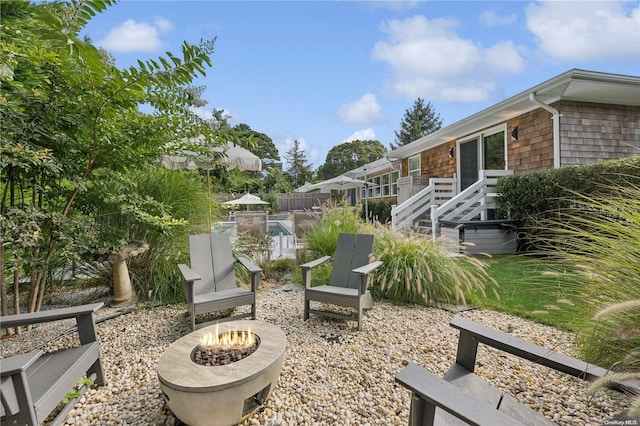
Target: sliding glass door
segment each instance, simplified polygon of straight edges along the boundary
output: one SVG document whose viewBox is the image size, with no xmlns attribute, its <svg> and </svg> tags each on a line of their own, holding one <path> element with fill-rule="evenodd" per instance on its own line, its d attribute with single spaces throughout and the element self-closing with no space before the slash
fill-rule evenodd
<svg viewBox="0 0 640 426">
<path fill-rule="evenodd" d="M 462 191 L 477 181 L 479 177 L 479 170 L 504 170 L 506 165 L 506 153 L 505 138 L 506 126 L 503 125 L 496 128 L 489 129 L 459 143 L 458 148 L 458 173 L 460 181 L 460 190 Z"/>
</svg>

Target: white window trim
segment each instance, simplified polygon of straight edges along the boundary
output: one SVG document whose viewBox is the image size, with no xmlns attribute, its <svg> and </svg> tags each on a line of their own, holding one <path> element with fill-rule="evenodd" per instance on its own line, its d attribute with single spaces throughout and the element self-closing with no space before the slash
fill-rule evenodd
<svg viewBox="0 0 640 426">
<path fill-rule="evenodd" d="M 508 170 L 508 154 L 507 133 L 506 135 L 507 127 L 506 123 L 504 123 L 484 130 L 461 138 L 456 141 L 456 154 L 460 152 L 460 145 L 475 139 L 478 144 L 478 169 L 482 169 L 485 154 L 483 141 L 485 135 L 488 136 L 501 132 L 504 134 L 505 164 L 505 170 Z M 458 155 L 456 155 L 456 167 L 459 172 L 460 160 Z"/>
<path fill-rule="evenodd" d="M 417 154 L 408 158 L 408 164 L 407 162 L 408 168 L 408 176 L 420 176 L 421 174 L 421 154 Z M 417 169 L 411 169 L 411 160 L 417 158 Z M 413 172 L 417 170 L 417 174 L 412 175 L 412 171 Z"/>
</svg>

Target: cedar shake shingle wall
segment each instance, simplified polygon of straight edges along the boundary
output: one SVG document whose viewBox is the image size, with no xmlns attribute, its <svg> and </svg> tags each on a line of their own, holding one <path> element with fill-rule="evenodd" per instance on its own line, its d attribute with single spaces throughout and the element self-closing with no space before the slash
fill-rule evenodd
<svg viewBox="0 0 640 426">
<path fill-rule="evenodd" d="M 589 103 L 570 101 L 562 101 L 560 107 L 561 115 L 561 166 L 584 164 L 631 156 L 640 154 L 640 107 Z"/>
<path fill-rule="evenodd" d="M 507 122 L 507 132 L 508 168 L 516 173 L 533 171 L 553 168 L 553 123 L 552 114 L 542 109 L 538 109 L 529 112 Z M 518 127 L 518 142 L 511 142 L 510 138 L 511 132 L 514 127 Z"/>
<path fill-rule="evenodd" d="M 449 154 L 450 149 L 455 146 L 455 141 L 437 146 L 426 151 L 421 154 L 421 167 L 423 174 L 429 177 L 448 178 L 452 178 L 456 169 L 456 162 L 455 157 L 450 159 Z"/>
<path fill-rule="evenodd" d="M 456 164 L 455 155 L 453 159 L 449 158 L 449 152 L 452 147 L 455 147 L 455 142 L 449 142 L 429 149 L 420 153 L 421 176 L 428 178 L 434 177 L 447 178 L 452 178 L 456 169 Z M 405 177 L 408 176 L 408 158 L 404 158 L 402 161 L 402 169 L 401 176 Z"/>
</svg>

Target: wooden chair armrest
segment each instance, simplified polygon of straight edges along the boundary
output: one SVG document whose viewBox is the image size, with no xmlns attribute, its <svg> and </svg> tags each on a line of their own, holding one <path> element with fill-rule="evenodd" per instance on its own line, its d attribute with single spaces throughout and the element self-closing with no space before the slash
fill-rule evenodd
<svg viewBox="0 0 640 426">
<path fill-rule="evenodd" d="M 190 282 L 196 281 L 201 279 L 201 277 L 194 271 L 188 266 L 184 264 L 179 264 L 178 267 L 185 281 Z"/>
<path fill-rule="evenodd" d="M 360 275 L 365 275 L 369 274 L 375 270 L 377 268 L 382 265 L 383 261 L 375 261 L 368 264 L 352 270 L 352 272 L 353 272 Z"/>
<path fill-rule="evenodd" d="M 263 270 L 248 259 L 244 257 L 238 257 L 237 261 L 246 269 L 250 272 L 250 283 L 252 292 L 256 292 L 258 289 L 260 281 L 260 277 Z"/>
<path fill-rule="evenodd" d="M 474 370 L 477 343 L 482 343 L 527 360 L 582 379 L 591 381 L 612 373 L 603 368 L 531 343 L 459 316 L 455 316 L 451 321 L 449 325 L 460 330 L 460 337 L 456 362 L 471 371 Z"/>
<path fill-rule="evenodd" d="M 244 257 L 238 257 L 237 260 L 244 268 L 248 270 L 251 274 L 260 273 L 264 270 L 255 264 L 248 259 Z"/>
<path fill-rule="evenodd" d="M 300 268 L 303 270 L 311 269 L 321 265 L 328 262 L 332 260 L 331 256 L 324 256 L 322 257 L 304 264 L 300 265 Z"/>
<path fill-rule="evenodd" d="M 9 328 L 19 326 L 24 326 L 34 324 L 54 321 L 85 316 L 90 316 L 104 305 L 103 303 L 95 303 L 93 304 L 82 305 L 45 311 L 4 316 L 0 317 L 0 328 Z"/>
<path fill-rule="evenodd" d="M 413 363 L 410 363 L 396 375 L 395 381 L 412 391 L 412 398 L 409 425 L 416 426 L 427 424 L 433 424 L 436 406 L 470 425 L 485 425 L 489 426 L 502 425 L 520 425 L 521 423 L 490 406 L 479 401 L 471 395 L 453 385 L 434 375 L 425 369 Z"/>
<path fill-rule="evenodd" d="M 41 356 L 45 353 L 41 350 L 34 350 L 34 351 L 5 358 L 3 358 L 0 364 L 0 370 L 2 377 L 14 375 L 23 372 L 37 360 Z"/>
</svg>

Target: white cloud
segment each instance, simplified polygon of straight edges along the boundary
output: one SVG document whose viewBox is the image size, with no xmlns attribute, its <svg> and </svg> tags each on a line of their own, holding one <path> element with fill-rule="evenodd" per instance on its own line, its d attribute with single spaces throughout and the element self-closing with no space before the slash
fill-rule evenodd
<svg viewBox="0 0 640 426">
<path fill-rule="evenodd" d="M 233 113 L 225 108 L 219 107 L 218 106 L 217 110 L 222 112 L 223 116 L 227 117 L 227 121 L 230 126 L 234 126 L 242 122 L 242 117 L 238 114 Z M 200 107 L 193 107 L 189 109 L 199 117 L 204 120 L 209 120 L 213 118 L 212 108 Z"/>
<path fill-rule="evenodd" d="M 374 130 L 370 128 L 366 128 L 368 129 L 363 129 L 356 131 L 353 133 L 347 138 L 342 141 L 342 143 L 346 142 L 350 142 L 356 140 L 376 140 L 376 135 Z"/>
<path fill-rule="evenodd" d="M 571 61 L 604 60 L 640 60 L 640 7 L 637 2 L 595 1 L 572 2 L 552 1 L 531 3 L 526 11 L 527 26 L 538 40 L 540 48 L 543 52 L 554 57 Z"/>
<path fill-rule="evenodd" d="M 199 117 L 204 120 L 210 120 L 213 116 L 212 111 L 203 107 L 192 107 L 191 110 L 193 113 Z"/>
<path fill-rule="evenodd" d="M 484 24 L 490 26 L 495 26 L 510 25 L 515 23 L 517 18 L 515 14 L 501 15 L 496 14 L 496 12 L 492 10 L 487 10 L 482 12 L 479 16 L 479 21 Z"/>
<path fill-rule="evenodd" d="M 433 101 L 448 101 L 471 102 L 485 100 L 496 87 L 495 81 L 502 76 L 522 70 L 524 66 L 524 61 L 520 53 L 520 48 L 508 40 L 486 47 L 469 39 L 463 39 L 455 32 L 458 25 L 457 20 L 441 18 L 430 20 L 423 16 L 418 15 L 405 20 L 392 20 L 382 23 L 381 30 L 387 35 L 386 39 L 376 43 L 372 52 L 372 57 L 389 65 L 393 72 L 393 80 L 389 84 L 390 90 L 394 93 L 405 95 L 409 99 L 420 97 Z"/>
<path fill-rule="evenodd" d="M 338 118 L 342 121 L 357 124 L 373 124 L 381 121 L 382 117 L 380 113 L 381 109 L 374 94 L 367 93 L 360 98 L 347 104 L 342 105 L 338 110 L 337 113 Z"/>
<path fill-rule="evenodd" d="M 174 27 L 172 22 L 164 18 L 157 16 L 156 15 L 153 19 L 154 25 L 160 32 L 167 32 L 172 31 Z"/>
<path fill-rule="evenodd" d="M 123 52 L 127 53 L 136 52 L 151 52 L 156 51 L 162 48 L 162 42 L 160 38 L 160 33 L 170 30 L 173 25 L 168 21 L 161 18 L 155 18 L 153 25 L 144 22 L 138 23 L 131 19 L 126 21 L 120 25 L 111 29 L 104 39 L 100 40 L 97 44 L 107 50 L 113 52 Z"/>
</svg>

